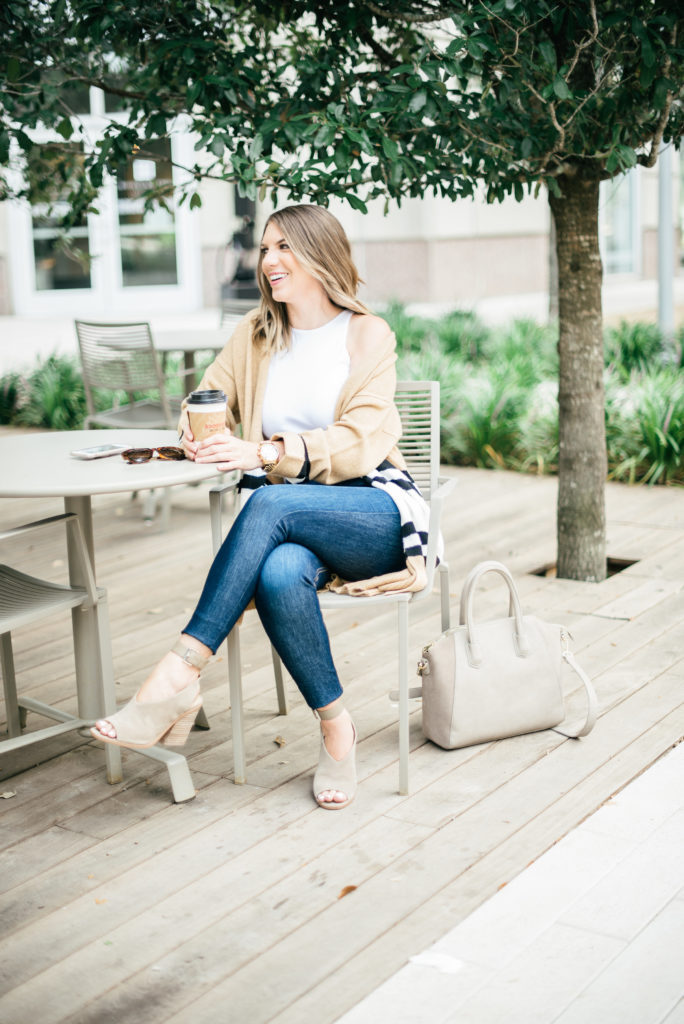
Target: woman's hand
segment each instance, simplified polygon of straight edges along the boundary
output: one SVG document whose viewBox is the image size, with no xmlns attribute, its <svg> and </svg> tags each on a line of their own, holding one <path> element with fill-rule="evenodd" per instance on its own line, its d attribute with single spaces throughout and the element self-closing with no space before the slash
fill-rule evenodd
<svg viewBox="0 0 684 1024">
<path fill-rule="evenodd" d="M 217 463 L 219 471 L 226 472 L 235 470 L 246 471 L 257 468 L 261 468 L 261 461 L 258 455 L 258 447 L 255 443 L 246 441 L 233 435 L 227 429 L 202 441 L 195 441 L 191 432 L 187 427 L 183 437 L 183 445 L 187 458 L 200 463 Z"/>
</svg>

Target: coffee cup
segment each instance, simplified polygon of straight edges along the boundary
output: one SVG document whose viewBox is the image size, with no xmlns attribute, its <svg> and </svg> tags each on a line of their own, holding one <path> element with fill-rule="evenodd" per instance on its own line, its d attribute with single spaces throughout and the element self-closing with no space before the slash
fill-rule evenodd
<svg viewBox="0 0 684 1024">
<path fill-rule="evenodd" d="M 195 391 L 188 396 L 186 407 L 189 419 L 190 428 L 196 441 L 201 441 L 215 434 L 224 432 L 226 425 L 226 413 L 227 399 L 225 393 L 220 390 L 207 389 Z"/>
</svg>

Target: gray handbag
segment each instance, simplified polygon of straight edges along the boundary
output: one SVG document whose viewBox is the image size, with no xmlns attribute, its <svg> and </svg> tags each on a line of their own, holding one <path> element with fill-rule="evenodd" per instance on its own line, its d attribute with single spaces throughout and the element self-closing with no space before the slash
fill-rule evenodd
<svg viewBox="0 0 684 1024">
<path fill-rule="evenodd" d="M 596 696 L 590 680 L 576 662 L 568 648 L 569 634 L 562 626 L 546 622 L 533 615 L 524 615 L 514 581 L 508 569 L 497 561 L 484 561 L 475 566 L 465 581 L 460 603 L 460 625 L 449 630 L 425 648 L 418 664 L 418 674 L 422 677 L 423 729 L 425 736 L 443 748 L 452 749 L 559 726 L 565 716 L 561 683 L 561 662 L 566 661 L 582 680 L 587 694 L 588 708 L 585 720 L 577 729 L 561 733 L 572 738 L 588 735 L 595 723 L 597 710 Z M 509 590 L 509 617 L 475 623 L 473 613 L 474 592 L 482 575 L 493 571 L 502 576 Z"/>
</svg>

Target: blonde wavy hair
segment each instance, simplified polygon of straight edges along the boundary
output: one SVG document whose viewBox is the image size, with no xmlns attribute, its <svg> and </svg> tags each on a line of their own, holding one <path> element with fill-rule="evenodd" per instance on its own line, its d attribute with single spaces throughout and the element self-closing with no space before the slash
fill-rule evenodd
<svg viewBox="0 0 684 1024">
<path fill-rule="evenodd" d="M 339 221 L 326 208 L 303 204 L 286 207 L 271 214 L 264 228 L 264 232 L 272 222 L 276 224 L 300 265 L 322 285 L 330 301 L 338 307 L 359 313 L 368 313 L 369 309 L 355 296 L 361 280 L 352 258 L 350 243 Z M 262 298 L 254 324 L 254 339 L 269 351 L 277 351 L 290 346 L 290 327 L 286 305 L 273 299 L 270 284 L 262 268 L 262 255 L 260 251 L 257 269 L 257 282 Z"/>
</svg>

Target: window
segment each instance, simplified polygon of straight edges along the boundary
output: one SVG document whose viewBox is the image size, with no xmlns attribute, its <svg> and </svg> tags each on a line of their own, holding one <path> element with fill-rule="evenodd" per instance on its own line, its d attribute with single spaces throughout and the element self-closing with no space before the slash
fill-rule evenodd
<svg viewBox="0 0 684 1024">
<path fill-rule="evenodd" d="M 91 287 L 90 264 L 90 248 L 87 222 L 85 217 L 80 218 L 79 223 L 65 232 L 60 226 L 61 218 L 68 212 L 68 204 L 64 201 L 69 189 L 69 178 L 56 183 L 53 167 L 56 150 L 55 144 L 48 143 L 37 150 L 31 160 L 34 170 L 38 173 L 39 181 L 31 210 L 33 250 L 36 290 L 41 291 L 87 288 Z M 81 145 L 59 145 L 62 153 L 66 147 L 73 154 L 72 167 L 76 166 L 83 153 Z"/>
<path fill-rule="evenodd" d="M 176 253 L 175 214 L 156 200 L 152 208 L 146 210 L 142 193 L 151 187 L 169 191 L 168 200 L 172 199 L 172 168 L 169 140 L 153 140 L 144 143 L 139 154 L 132 157 L 124 174 L 117 179 L 117 192 L 122 281 L 124 287 L 177 284 L 178 278 Z"/>
</svg>

